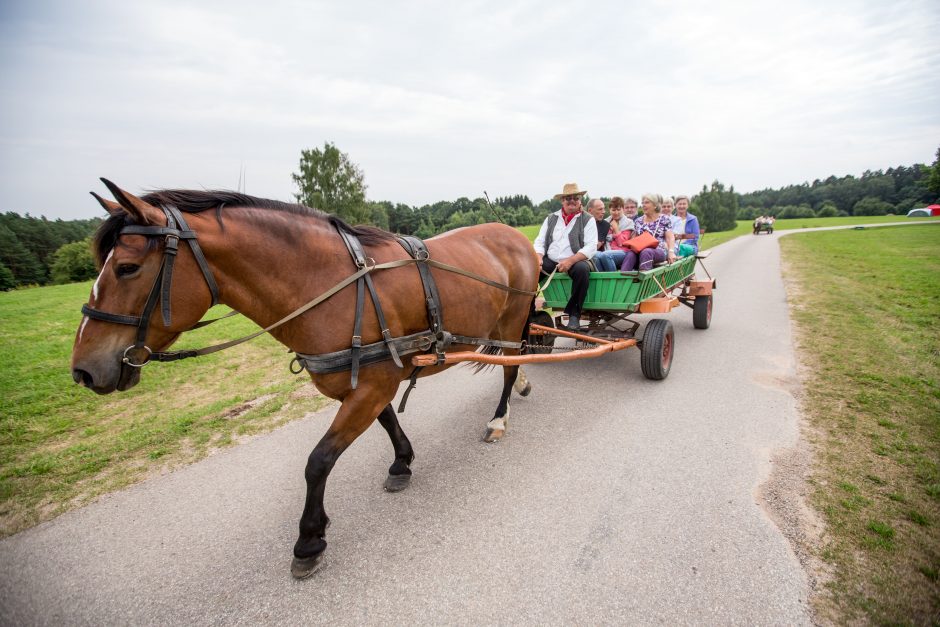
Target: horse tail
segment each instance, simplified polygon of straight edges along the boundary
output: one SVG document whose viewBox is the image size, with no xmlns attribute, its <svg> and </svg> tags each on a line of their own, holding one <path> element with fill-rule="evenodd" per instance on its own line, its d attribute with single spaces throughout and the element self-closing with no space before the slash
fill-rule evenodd
<svg viewBox="0 0 940 627">
<path fill-rule="evenodd" d="M 525 321 L 520 340 L 522 344 L 521 354 L 527 354 L 530 335 L 530 325 L 536 312 L 535 305 L 535 298 L 534 296 L 530 304 L 529 312 Z M 472 369 L 474 374 L 497 367 L 496 365 L 479 362 L 467 362 L 467 365 Z M 495 346 L 481 346 L 476 352 L 486 355 L 499 355 L 503 353 L 502 348 Z"/>
</svg>

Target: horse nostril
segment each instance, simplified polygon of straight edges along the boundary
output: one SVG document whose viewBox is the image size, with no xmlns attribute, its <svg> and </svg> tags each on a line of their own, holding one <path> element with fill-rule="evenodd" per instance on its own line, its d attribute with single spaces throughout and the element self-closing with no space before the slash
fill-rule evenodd
<svg viewBox="0 0 940 627">
<path fill-rule="evenodd" d="M 93 384 L 93 379 L 91 375 L 87 372 L 83 370 L 79 369 L 73 369 L 72 373 L 73 379 L 76 383 L 84 385 L 86 387 L 91 388 Z"/>
</svg>

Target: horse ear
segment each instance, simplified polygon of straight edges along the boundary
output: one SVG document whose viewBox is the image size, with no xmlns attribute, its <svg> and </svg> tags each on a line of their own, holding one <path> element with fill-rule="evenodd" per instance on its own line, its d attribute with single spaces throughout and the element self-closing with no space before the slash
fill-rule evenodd
<svg viewBox="0 0 940 627">
<path fill-rule="evenodd" d="M 122 206 L 115 202 L 105 199 L 92 191 L 90 193 L 110 215 L 119 215 L 126 212 Z"/>
<path fill-rule="evenodd" d="M 160 210 L 137 197 L 119 188 L 113 183 L 107 179 L 101 178 L 101 180 L 108 188 L 121 207 L 136 221 L 142 225 L 158 225 L 165 222 L 165 216 Z"/>
</svg>

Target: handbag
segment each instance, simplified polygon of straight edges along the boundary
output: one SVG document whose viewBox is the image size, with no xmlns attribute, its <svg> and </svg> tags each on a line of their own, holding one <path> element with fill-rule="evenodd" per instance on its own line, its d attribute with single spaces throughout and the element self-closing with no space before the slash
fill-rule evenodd
<svg viewBox="0 0 940 627">
<path fill-rule="evenodd" d="M 644 232 L 644 233 L 627 241 L 625 244 L 626 247 L 635 253 L 639 254 L 644 249 L 656 247 L 659 245 L 659 242 L 654 236 L 648 232 Z"/>
</svg>

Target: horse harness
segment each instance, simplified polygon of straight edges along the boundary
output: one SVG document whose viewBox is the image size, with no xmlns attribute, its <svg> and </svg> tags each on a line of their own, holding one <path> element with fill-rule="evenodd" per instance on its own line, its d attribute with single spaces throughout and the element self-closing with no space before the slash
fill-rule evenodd
<svg viewBox="0 0 940 627">
<path fill-rule="evenodd" d="M 443 363 L 446 349 L 452 344 L 487 346 L 501 348 L 521 348 L 523 343 L 455 335 L 444 330 L 442 307 L 436 284 L 430 271 L 432 267 L 459 274 L 505 291 L 534 296 L 534 292 L 511 287 L 457 267 L 432 260 L 424 241 L 410 236 L 399 236 L 398 240 L 410 257 L 379 264 L 366 256 L 357 236 L 336 226 L 356 266 L 357 271 L 316 298 L 269 326 L 242 338 L 199 349 L 155 352 L 146 345 L 147 328 L 159 297 L 164 327 L 171 324 L 170 296 L 173 268 L 180 240 L 185 241 L 190 247 L 209 288 L 213 306 L 218 303 L 219 291 L 198 242 L 196 233 L 190 229 L 179 210 L 170 204 L 162 207 L 167 220 L 167 227 L 131 225 L 122 228 L 119 235 L 132 234 L 166 238 L 163 259 L 141 315 L 133 316 L 105 312 L 84 304 L 81 312 L 92 319 L 137 327 L 136 342 L 125 349 L 122 362 L 133 367 L 141 367 L 152 361 L 169 362 L 213 353 L 253 339 L 297 317 L 355 282 L 357 295 L 355 315 L 350 349 L 316 355 L 297 353 L 291 365 L 292 372 L 298 373 L 305 369 L 314 374 L 325 374 L 351 370 L 351 388 L 357 388 L 359 368 L 391 358 L 397 367 L 403 368 L 402 355 L 433 351 L 437 356 L 437 365 Z M 411 265 L 417 266 L 423 286 L 429 329 L 402 337 L 392 337 L 371 277 L 373 271 Z M 369 289 L 383 340 L 363 346 L 361 332 L 365 288 Z M 236 314 L 233 310 L 224 316 L 199 322 L 187 330 L 193 330 Z M 402 407 L 415 382 L 421 367 L 416 367 L 409 376 L 411 383 L 402 400 Z M 134 359 L 140 352 L 144 353 L 140 359 Z"/>
</svg>

